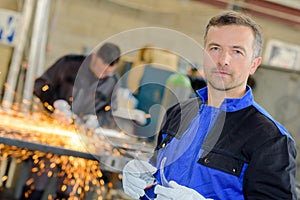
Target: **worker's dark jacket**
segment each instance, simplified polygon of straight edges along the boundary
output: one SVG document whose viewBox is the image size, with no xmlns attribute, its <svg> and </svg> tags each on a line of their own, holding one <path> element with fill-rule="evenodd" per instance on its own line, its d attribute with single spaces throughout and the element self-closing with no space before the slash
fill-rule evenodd
<svg viewBox="0 0 300 200">
<path fill-rule="evenodd" d="M 176 105 L 168 110 L 159 135 L 157 150 L 151 162 L 160 170 L 155 176 L 160 184 L 160 172 L 163 167 L 165 176 L 168 181 L 173 180 L 197 191 L 205 197 L 217 200 L 238 200 L 247 199 L 260 200 L 277 199 L 296 200 L 295 182 L 296 162 L 296 150 L 295 143 L 287 131 L 253 100 L 251 89 L 247 86 L 247 92 L 241 99 L 225 99 L 220 108 L 215 108 L 202 103 L 207 101 L 207 87 L 198 91 L 199 98 L 191 99 L 186 102 Z M 166 157 L 165 166 L 161 166 L 161 160 Z"/>
<path fill-rule="evenodd" d="M 89 68 L 90 58 L 82 55 L 66 55 L 57 60 L 44 74 L 35 80 L 34 91 L 35 95 L 40 98 L 46 108 L 52 108 L 54 100 L 63 99 L 69 102 L 72 107 L 72 111 L 79 116 L 91 114 L 103 115 L 105 112 L 106 106 L 111 106 L 111 100 L 115 101 L 115 96 L 112 94 L 118 80 L 117 76 L 115 73 L 103 79 L 97 79 Z"/>
</svg>

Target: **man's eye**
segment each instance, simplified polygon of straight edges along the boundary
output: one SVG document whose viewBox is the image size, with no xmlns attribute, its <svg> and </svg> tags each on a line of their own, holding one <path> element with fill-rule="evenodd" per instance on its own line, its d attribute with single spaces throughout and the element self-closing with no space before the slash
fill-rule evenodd
<svg viewBox="0 0 300 200">
<path fill-rule="evenodd" d="M 242 51 L 238 50 L 233 51 L 237 54 L 241 54 L 242 55 L 243 54 Z"/>
</svg>

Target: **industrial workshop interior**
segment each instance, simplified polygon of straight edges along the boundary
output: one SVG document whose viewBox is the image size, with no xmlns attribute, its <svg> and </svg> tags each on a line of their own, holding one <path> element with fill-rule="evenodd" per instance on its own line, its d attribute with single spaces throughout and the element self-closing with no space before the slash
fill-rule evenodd
<svg viewBox="0 0 300 200">
<path fill-rule="evenodd" d="M 149 160 L 154 152 L 159 128 L 167 109 L 177 103 L 197 96 L 197 90 L 206 86 L 202 65 L 205 27 L 211 17 L 225 10 L 232 10 L 248 14 L 262 26 L 264 41 L 262 52 L 262 62 L 256 72 L 248 81 L 256 101 L 276 120 L 283 125 L 294 139 L 299 150 L 300 138 L 300 0 L 122 0 L 0 0 L 0 7 L 0 186 L 0 200 L 39 199 L 43 200 L 62 199 L 87 200 L 102 200 L 133 199 L 124 192 L 122 185 L 122 171 L 127 162 L 133 159 Z M 89 58 L 105 43 L 112 43 L 118 46 L 121 53 L 115 71 L 119 78 L 111 95 L 116 97 L 116 111 L 110 104 L 103 107 L 106 122 L 100 123 L 96 115 L 90 114 L 81 118 L 73 113 L 71 108 L 86 109 L 76 104 L 70 105 L 57 101 L 52 104 L 41 100 L 34 91 L 36 80 L 64 55 L 79 55 Z M 300 159 L 297 155 L 296 192 L 300 198 Z M 43 92 L 49 89 L 47 84 L 42 87 Z M 75 81 L 81 81 L 78 73 Z"/>
</svg>

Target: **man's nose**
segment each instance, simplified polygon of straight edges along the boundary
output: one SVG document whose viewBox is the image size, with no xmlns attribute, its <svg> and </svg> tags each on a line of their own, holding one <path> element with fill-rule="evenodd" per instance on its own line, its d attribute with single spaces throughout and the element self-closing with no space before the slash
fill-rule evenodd
<svg viewBox="0 0 300 200">
<path fill-rule="evenodd" d="M 219 56 L 219 57 L 218 61 L 221 66 L 228 66 L 230 62 L 231 58 L 230 54 L 228 54 L 230 53 L 226 51 L 222 51 Z"/>
</svg>

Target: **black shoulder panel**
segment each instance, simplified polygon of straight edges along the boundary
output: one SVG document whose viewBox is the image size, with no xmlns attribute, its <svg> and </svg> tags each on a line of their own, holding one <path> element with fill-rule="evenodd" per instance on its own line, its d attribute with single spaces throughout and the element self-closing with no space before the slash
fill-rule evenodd
<svg viewBox="0 0 300 200">
<path fill-rule="evenodd" d="M 174 137 L 178 139 L 180 139 L 185 130 L 189 127 L 191 122 L 196 116 L 198 114 L 201 103 L 201 102 L 200 98 L 192 98 L 177 104 L 168 109 L 166 114 L 163 119 L 160 131 L 159 132 L 157 143 L 157 148 L 155 149 L 160 149 L 161 147 L 165 145 Z M 162 134 L 167 134 L 167 136 L 163 141 L 162 139 Z"/>
</svg>

